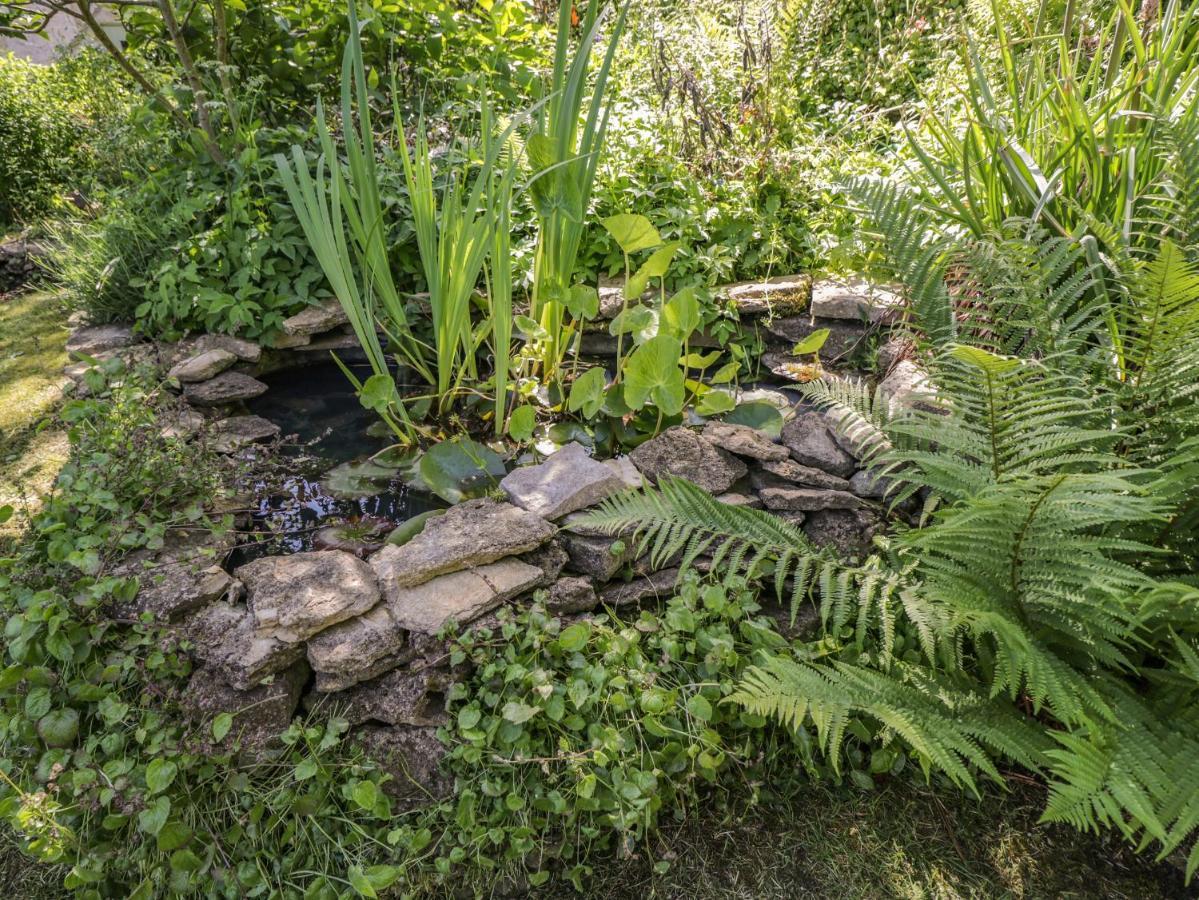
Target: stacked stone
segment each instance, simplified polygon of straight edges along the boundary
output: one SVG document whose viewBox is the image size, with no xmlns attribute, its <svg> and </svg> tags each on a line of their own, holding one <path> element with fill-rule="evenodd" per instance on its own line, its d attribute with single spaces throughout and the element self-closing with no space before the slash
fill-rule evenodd
<svg viewBox="0 0 1199 900">
<path fill-rule="evenodd" d="M 0 294 L 18 291 L 34 280 L 39 270 L 38 259 L 47 256 L 47 251 L 40 245 L 32 241 L 18 238 L 0 244 Z"/>
</svg>

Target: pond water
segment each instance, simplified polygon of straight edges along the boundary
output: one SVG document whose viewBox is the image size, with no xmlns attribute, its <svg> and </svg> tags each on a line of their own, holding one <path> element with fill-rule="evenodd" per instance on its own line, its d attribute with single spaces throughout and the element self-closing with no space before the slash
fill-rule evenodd
<svg viewBox="0 0 1199 900">
<path fill-rule="evenodd" d="M 275 460 L 272 473 L 247 485 L 253 496 L 251 512 L 255 537 L 235 550 L 232 565 L 241 565 L 260 556 L 286 554 L 312 549 L 313 535 L 324 526 L 378 519 L 397 525 L 423 512 L 447 505 L 434 495 L 414 490 L 397 479 L 380 492 L 354 498 L 334 494 L 325 488 L 324 477 L 333 466 L 375 454 L 389 445 L 389 439 L 367 433 L 378 421 L 377 415 L 361 406 L 347 377 L 331 360 L 260 376 L 269 389 L 265 394 L 247 403 L 250 412 L 279 425 L 284 436 L 295 435 Z M 372 374 L 366 365 L 349 366 L 361 380 Z"/>
</svg>

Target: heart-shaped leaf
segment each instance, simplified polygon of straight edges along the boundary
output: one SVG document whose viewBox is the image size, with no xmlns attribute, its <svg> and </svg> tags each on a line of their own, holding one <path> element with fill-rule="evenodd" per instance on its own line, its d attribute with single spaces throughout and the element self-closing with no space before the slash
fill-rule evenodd
<svg viewBox="0 0 1199 900">
<path fill-rule="evenodd" d="M 431 491 L 451 503 L 457 503 L 463 500 L 484 495 L 496 486 L 506 473 L 503 459 L 489 448 L 468 438 L 458 437 L 432 446 L 421 459 L 418 468 L 419 474 Z"/>
<path fill-rule="evenodd" d="M 769 403 L 761 401 L 754 401 L 740 404 L 722 420 L 728 423 L 745 425 L 761 431 L 773 437 L 780 437 L 784 421 L 782 414 L 777 407 Z"/>
<path fill-rule="evenodd" d="M 534 407 L 527 405 L 515 409 L 509 418 L 508 433 L 511 438 L 520 443 L 525 443 L 531 439 L 536 422 L 536 413 Z"/>
<path fill-rule="evenodd" d="M 609 325 L 609 332 L 613 337 L 622 334 L 634 334 L 639 343 L 652 337 L 657 333 L 658 318 L 656 313 L 651 307 L 641 306 L 636 306 L 624 310 L 615 317 Z"/>
<path fill-rule="evenodd" d="M 709 416 L 718 415 L 733 410 L 735 406 L 735 398 L 726 391 L 715 389 L 705 393 L 695 407 L 695 412 L 702 416 Z"/>
<path fill-rule="evenodd" d="M 598 313 L 599 305 L 599 298 L 597 289 L 588 285 L 578 284 L 571 288 L 565 300 L 565 306 L 572 316 L 577 319 L 591 319 Z"/>
<path fill-rule="evenodd" d="M 594 367 L 586 371 L 572 384 L 567 404 L 569 412 L 581 412 L 587 419 L 591 419 L 598 413 L 604 402 L 606 379 L 605 373 L 601 367 Z"/>
<path fill-rule="evenodd" d="M 648 219 L 640 214 L 618 214 L 602 220 L 602 225 L 616 241 L 623 251 L 628 254 L 660 246 L 662 242 L 660 235 Z"/>
<path fill-rule="evenodd" d="M 624 398 L 629 407 L 636 410 L 651 402 L 666 415 L 677 415 L 682 409 L 684 401 L 684 376 L 679 364 L 681 346 L 677 339 L 668 335 L 659 335 L 645 342 L 630 355 L 625 367 Z"/>
<path fill-rule="evenodd" d="M 386 410 L 393 400 L 397 398 L 397 391 L 394 379 L 388 374 L 381 373 L 370 376 L 363 384 L 358 394 L 361 405 L 365 408 L 377 411 Z"/>
<path fill-rule="evenodd" d="M 791 352 L 795 355 L 813 354 L 818 352 L 824 345 L 831 333 L 830 329 L 826 328 L 822 328 L 814 331 L 794 346 Z"/>
<path fill-rule="evenodd" d="M 674 294 L 663 308 L 662 319 L 664 330 L 683 341 L 700 325 L 700 308 L 694 289 L 688 287 Z"/>
<path fill-rule="evenodd" d="M 681 245 L 681 242 L 676 240 L 665 244 L 654 252 L 638 270 L 638 275 L 643 275 L 647 278 L 662 277 L 666 275 L 675 254 Z"/>
</svg>

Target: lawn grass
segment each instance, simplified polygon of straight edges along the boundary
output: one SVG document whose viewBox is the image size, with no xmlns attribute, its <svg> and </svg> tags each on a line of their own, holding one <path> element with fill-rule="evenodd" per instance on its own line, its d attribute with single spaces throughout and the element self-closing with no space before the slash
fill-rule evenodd
<svg viewBox="0 0 1199 900">
<path fill-rule="evenodd" d="M 61 402 L 63 386 L 66 382 L 61 370 L 67 361 L 64 346 L 67 334 L 65 310 L 54 294 L 34 290 L 28 293 L 0 296 L 0 504 L 12 504 L 20 511 L 32 511 L 38 503 L 38 497 L 48 489 L 67 454 L 67 439 L 61 431 L 45 426 L 48 414 Z M 0 540 L 13 536 L 24 524 L 19 514 L 0 528 Z"/>
</svg>

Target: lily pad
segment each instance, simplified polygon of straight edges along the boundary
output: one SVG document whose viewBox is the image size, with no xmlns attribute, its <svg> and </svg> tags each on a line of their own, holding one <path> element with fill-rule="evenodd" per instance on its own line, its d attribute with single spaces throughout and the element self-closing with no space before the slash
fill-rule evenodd
<svg viewBox="0 0 1199 900">
<path fill-rule="evenodd" d="M 777 407 L 767 401 L 743 402 L 722 419 L 725 423 L 745 425 L 756 429 L 776 438 L 781 436 L 784 420 L 783 415 Z"/>
<path fill-rule="evenodd" d="M 404 522 L 394 529 L 386 539 L 386 543 L 398 546 L 402 546 L 422 532 L 428 521 L 443 514 L 445 510 L 436 509 L 424 512 Z"/>
<path fill-rule="evenodd" d="M 322 484 L 327 494 L 339 499 L 354 499 L 381 493 L 387 490 L 391 483 L 399 474 L 399 468 L 372 459 L 344 463 L 330 470 L 322 480 Z"/>
<path fill-rule="evenodd" d="M 386 519 L 366 518 L 358 521 L 329 526 L 319 529 L 313 534 L 312 545 L 314 550 L 339 550 L 364 558 L 372 552 L 380 547 L 391 525 Z"/>
<path fill-rule="evenodd" d="M 484 495 L 496 487 L 506 473 L 503 459 L 493 450 L 471 439 L 462 437 L 444 441 L 429 448 L 421 459 L 417 469 L 420 477 L 432 492 L 451 503 Z"/>
</svg>

